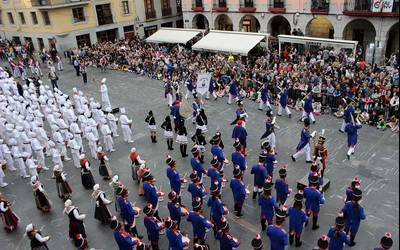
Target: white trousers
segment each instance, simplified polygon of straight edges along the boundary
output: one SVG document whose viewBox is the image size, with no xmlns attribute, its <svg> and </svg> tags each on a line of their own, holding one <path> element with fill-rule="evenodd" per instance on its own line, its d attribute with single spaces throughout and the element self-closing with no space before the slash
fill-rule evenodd
<svg viewBox="0 0 400 250">
<path fill-rule="evenodd" d="M 346 123 L 344 119 L 343 118 L 340 130 L 344 132 L 345 131 Z"/>
<path fill-rule="evenodd" d="M 67 150 L 65 144 L 61 143 L 57 143 L 57 147 L 59 150 L 62 156 L 66 157 L 64 158 L 69 158 L 67 152 Z"/>
<path fill-rule="evenodd" d="M 293 155 L 293 156 L 296 160 L 300 155 L 305 154 L 306 158 L 306 161 L 311 161 L 311 153 L 310 144 L 308 144 L 310 143 L 306 144 L 306 146 L 305 146 L 300 150 Z"/>
<path fill-rule="evenodd" d="M 209 99 L 210 97 L 210 92 L 209 90 L 206 94 L 206 99 Z M 214 98 L 217 98 L 216 92 L 214 91 L 213 90 L 212 95 Z"/>
<path fill-rule="evenodd" d="M 22 177 L 27 175 L 26 171 L 25 167 L 26 168 L 24 161 L 22 158 L 17 158 L 16 161 L 16 163 L 20 173 L 21 178 Z"/>
<path fill-rule="evenodd" d="M 38 161 L 38 164 L 44 168 L 46 168 L 45 163 L 45 157 L 43 151 L 44 150 L 36 150 L 35 153 L 36 157 Z"/>
<path fill-rule="evenodd" d="M 168 106 L 170 106 L 171 107 L 173 103 L 172 93 L 171 95 L 169 92 L 166 96 Z"/>
<path fill-rule="evenodd" d="M 275 150 L 276 144 L 276 137 L 274 133 L 271 133 L 268 137 L 267 135 L 267 139 L 272 149 Z"/>
<path fill-rule="evenodd" d="M 281 107 L 283 106 L 279 103 L 278 110 L 278 115 L 281 115 L 283 110 L 284 109 L 286 113 L 288 115 L 292 114 L 291 113 L 288 107 L 289 106 L 285 106 L 285 108 Z"/>
<path fill-rule="evenodd" d="M 355 146 L 350 146 L 348 150 L 347 155 L 350 156 L 355 152 Z"/>
<path fill-rule="evenodd" d="M 238 101 L 238 97 L 236 96 L 237 97 L 232 96 L 234 95 L 228 94 L 228 104 L 231 104 L 233 99 L 235 102 Z"/>
<path fill-rule="evenodd" d="M 89 142 L 88 144 L 89 148 L 92 158 L 97 159 L 97 153 L 96 142 L 91 143 Z"/>
<path fill-rule="evenodd" d="M 111 136 L 112 135 L 107 135 L 103 137 L 104 142 L 106 151 L 110 151 L 114 150 L 113 145 L 113 140 Z"/>
<path fill-rule="evenodd" d="M 312 112 L 309 113 L 309 114 L 303 110 L 302 116 L 302 120 L 303 122 L 305 118 L 309 117 L 312 122 L 315 122 L 315 118 Z"/>
<path fill-rule="evenodd" d="M 273 109 L 272 108 L 270 104 L 269 100 L 266 100 L 265 102 L 261 100 L 260 99 L 259 108 L 260 110 L 264 109 L 264 105 L 266 105 L 269 109 Z"/>
<path fill-rule="evenodd" d="M 132 132 L 129 126 L 125 125 L 123 125 L 121 126 L 124 139 L 125 142 L 132 142 Z"/>
<path fill-rule="evenodd" d="M 110 128 L 113 134 L 113 136 L 119 136 L 118 133 L 118 127 L 115 121 L 110 121 Z"/>
<path fill-rule="evenodd" d="M 61 159 L 61 157 L 57 156 L 56 157 L 52 157 L 52 161 L 54 165 L 58 165 L 62 168 L 60 169 L 63 169 L 63 163 Z"/>
<path fill-rule="evenodd" d="M 4 153 L 4 157 L 7 163 L 7 168 L 11 171 L 17 170 L 16 169 L 14 163 L 14 161 L 11 155 L 12 154 L 7 154 L 9 153 L 5 154 Z"/>
<path fill-rule="evenodd" d="M 80 168 L 80 153 L 78 149 L 71 149 L 72 158 L 73 158 L 74 165 L 76 168 Z"/>
</svg>

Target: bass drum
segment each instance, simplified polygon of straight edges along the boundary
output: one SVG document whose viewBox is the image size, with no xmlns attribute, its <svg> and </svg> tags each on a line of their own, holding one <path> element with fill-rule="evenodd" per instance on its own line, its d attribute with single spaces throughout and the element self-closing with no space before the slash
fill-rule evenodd
<svg viewBox="0 0 400 250">
<path fill-rule="evenodd" d="M 184 98 L 182 98 L 182 100 L 180 108 L 180 115 L 185 119 L 189 118 L 191 116 L 192 112 L 192 107 L 190 101 L 189 101 Z"/>
</svg>

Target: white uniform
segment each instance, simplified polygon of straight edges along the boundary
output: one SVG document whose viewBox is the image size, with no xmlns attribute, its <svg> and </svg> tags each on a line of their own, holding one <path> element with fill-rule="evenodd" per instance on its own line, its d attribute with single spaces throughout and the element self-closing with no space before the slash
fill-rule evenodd
<svg viewBox="0 0 400 250">
<path fill-rule="evenodd" d="M 34 152 L 38 161 L 38 163 L 43 169 L 48 170 L 48 169 L 45 164 L 45 157 L 43 151 L 43 147 L 40 142 L 37 138 L 32 138 L 31 145 Z"/>
<path fill-rule="evenodd" d="M 104 109 L 107 108 L 111 108 L 110 100 L 109 99 L 107 86 L 104 84 L 102 84 L 100 90 L 101 94 L 102 106 Z"/>
<path fill-rule="evenodd" d="M 37 167 L 37 166 L 32 158 L 31 157 L 27 159 L 26 162 L 25 162 L 31 176 L 37 176 L 38 178 Z"/>
<path fill-rule="evenodd" d="M 30 177 L 26 172 L 26 168 L 25 163 L 23 159 L 23 151 L 22 153 L 18 146 L 13 146 L 11 150 L 15 160 L 20 173 L 20 176 L 26 178 Z"/>
<path fill-rule="evenodd" d="M 100 128 L 101 132 L 102 133 L 105 146 L 106 151 L 112 152 L 116 150 L 113 148 L 113 140 L 111 135 L 111 131 L 108 125 L 105 123 L 106 124 L 102 124 Z"/>
<path fill-rule="evenodd" d="M 74 137 L 73 137 L 68 140 L 68 147 L 70 147 L 73 160 L 74 164 L 74 165 L 76 168 L 80 168 L 80 151 L 80 147 Z"/>
<path fill-rule="evenodd" d="M 30 139 L 25 132 L 20 132 L 20 138 L 23 144 L 23 151 L 27 152 L 30 155 L 32 155 L 31 141 Z"/>
<path fill-rule="evenodd" d="M 12 156 L 11 157 L 11 152 L 7 144 L 2 144 L 1 146 L 0 144 L 0 149 L 3 153 L 3 156 L 7 164 L 7 166 L 8 170 L 13 171 L 17 170 L 16 169 L 14 164 L 14 160 Z"/>
<path fill-rule="evenodd" d="M 61 168 L 61 169 L 63 168 L 63 164 L 61 159 L 61 155 L 60 151 L 56 148 L 54 142 L 49 143 L 49 145 L 54 145 L 54 147 L 50 146 L 49 147 L 49 154 L 51 155 L 53 164 L 55 165 L 59 165 Z"/>
<path fill-rule="evenodd" d="M 97 143 L 98 139 L 94 134 L 91 127 L 86 127 L 86 139 L 88 140 L 88 144 L 92 158 L 97 159 Z"/>
<path fill-rule="evenodd" d="M 70 160 L 69 156 L 68 158 L 67 150 L 66 148 L 64 139 L 59 131 L 57 131 L 53 133 L 53 139 L 56 144 L 57 147 L 61 153 L 61 155 L 65 157 L 65 160 Z"/>
<path fill-rule="evenodd" d="M 96 122 L 93 118 L 88 118 L 87 123 L 86 125 L 91 127 L 92 129 L 92 131 L 97 138 L 99 137 L 97 128 L 98 124 Z"/>
<path fill-rule="evenodd" d="M 109 121 L 111 132 L 112 130 L 113 136 L 117 137 L 119 136 L 118 133 L 118 125 L 117 127 L 118 118 L 115 117 L 114 114 L 110 113 L 107 114 L 107 120 Z"/>
<path fill-rule="evenodd" d="M 121 128 L 123 133 L 124 141 L 129 143 L 133 143 L 132 136 L 132 132 L 130 126 L 131 123 L 132 125 L 132 120 L 128 119 L 128 118 L 125 114 L 121 114 L 120 118 Z"/>
<path fill-rule="evenodd" d="M 82 132 L 79 126 L 76 122 L 72 122 L 70 126 L 70 132 L 73 134 L 76 141 L 82 151 L 83 152 L 84 152 L 83 148 L 82 139 Z"/>
</svg>

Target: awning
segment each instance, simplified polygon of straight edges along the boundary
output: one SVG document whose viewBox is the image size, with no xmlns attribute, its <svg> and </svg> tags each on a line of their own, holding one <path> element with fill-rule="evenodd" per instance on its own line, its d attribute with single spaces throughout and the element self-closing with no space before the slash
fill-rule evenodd
<svg viewBox="0 0 400 250">
<path fill-rule="evenodd" d="M 156 32 L 146 39 L 147 42 L 154 43 L 168 43 L 181 44 L 185 44 L 196 36 L 203 32 L 204 32 L 204 30 L 194 29 L 189 29 L 169 28 L 162 28 Z"/>
<path fill-rule="evenodd" d="M 259 43 L 264 39 L 268 39 L 268 34 L 262 33 L 241 32 L 221 31 L 212 31 L 195 44 L 192 47 L 193 50 L 202 51 L 207 51 L 219 53 L 229 53 L 242 55 L 247 56 L 249 51 L 255 47 Z"/>
<path fill-rule="evenodd" d="M 354 51 L 356 50 L 358 42 L 357 41 L 347 40 L 343 40 L 329 39 L 313 37 L 298 36 L 286 35 L 278 35 L 279 43 L 280 44 L 284 42 L 291 43 L 308 45 L 325 46 L 333 47 L 336 49 L 344 48 L 348 49 L 352 49 Z"/>
</svg>

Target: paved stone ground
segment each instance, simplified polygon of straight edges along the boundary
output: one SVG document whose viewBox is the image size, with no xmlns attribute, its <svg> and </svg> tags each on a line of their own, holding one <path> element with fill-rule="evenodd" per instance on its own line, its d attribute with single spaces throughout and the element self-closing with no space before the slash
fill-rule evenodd
<svg viewBox="0 0 400 250">
<path fill-rule="evenodd" d="M 398 135 L 388 131 L 383 132 L 367 126 L 360 130 L 359 145 L 355 154 L 351 161 L 346 161 L 346 136 L 338 132 L 341 120 L 328 115 L 317 117 L 317 123 L 311 128 L 319 131 L 326 129 L 328 147 L 330 152 L 327 175 L 332 181 L 329 190 L 325 193 L 326 203 L 321 210 L 320 222 L 321 228 L 316 232 L 307 227 L 304 231 L 302 249 L 311 249 L 322 234 L 326 234 L 338 211 L 343 205 L 345 189 L 355 175 L 361 177 L 364 196 L 362 203 L 366 211 L 367 219 L 362 224 L 356 240 L 357 244 L 353 249 L 373 249 L 387 230 L 395 236 L 399 235 L 399 164 Z M 123 142 L 121 137 L 115 139 L 117 151 L 108 155 L 113 171 L 131 191 L 130 199 L 143 206 L 144 202 L 137 194 L 138 186 L 132 181 L 128 154 L 131 147 L 135 146 L 151 168 L 157 180 L 157 186 L 161 186 L 164 191 L 169 191 L 169 184 L 166 177 L 164 160 L 167 153 L 177 159 L 178 169 L 182 175 L 191 171 L 189 160 L 180 158 L 179 147 L 175 144 L 174 152 L 168 152 L 164 139 L 158 135 L 158 144 L 151 144 L 144 119 L 150 108 L 155 114 L 159 126 L 168 111 L 163 95 L 163 91 L 161 82 L 127 73 L 113 72 L 101 73 L 96 69 L 90 69 L 88 75 L 91 83 L 83 86 L 81 77 L 76 77 L 72 66 L 66 65 L 66 70 L 61 74 L 59 85 L 62 90 L 71 93 L 72 87 L 76 87 L 89 96 L 100 100 L 99 81 L 102 77 L 107 77 L 111 104 L 116 107 L 125 106 L 129 115 L 134 121 L 134 145 L 129 145 Z M 55 182 L 49 171 L 41 174 L 41 179 L 54 205 L 51 214 L 42 214 L 36 209 L 29 181 L 20 179 L 16 173 L 7 173 L 6 181 L 11 185 L 1 190 L 12 202 L 14 209 L 21 219 L 20 229 L 10 235 L 0 230 L 1 249 L 29 249 L 29 241 L 24 235 L 24 229 L 27 224 L 32 222 L 42 227 L 43 232 L 52 236 L 49 245 L 49 249 L 75 249 L 68 239 L 68 217 L 62 213 L 63 203 L 58 199 L 55 188 Z M 72 166 L 72 162 L 67 162 L 64 167 L 73 190 L 73 201 L 80 211 L 88 215 L 85 221 L 90 246 L 96 249 L 117 249 L 110 228 L 98 223 L 94 218 L 94 202 L 90 197 L 91 192 L 84 190 L 80 182 L 79 171 Z M 297 144 L 302 124 L 296 122 L 300 114 L 296 113 L 292 119 L 284 117 L 278 118 L 277 123 L 281 128 L 277 131 L 277 147 L 279 164 L 289 163 L 288 182 L 294 190 L 296 181 L 308 173 L 309 167 L 302 159 L 293 164 L 289 158 Z M 226 147 L 225 152 L 229 157 L 232 151 L 231 127 L 229 124 L 234 117 L 235 105 L 228 106 L 224 98 L 216 101 L 208 101 L 205 106 L 209 121 L 209 137 L 219 127 L 222 132 Z M 245 203 L 244 212 L 245 216 L 241 219 L 237 219 L 232 215 L 228 216 L 232 234 L 242 241 L 241 250 L 250 249 L 249 244 L 254 235 L 260 231 L 258 204 L 250 199 Z M 248 165 L 256 164 L 259 148 L 259 138 L 264 130 L 264 112 L 257 111 L 255 103 L 245 101 L 245 106 L 250 116 L 247 124 L 248 136 Z M 110 197 L 111 191 L 107 183 L 99 177 L 96 161 L 91 160 L 95 179 Z M 233 211 L 232 192 L 227 187 L 223 192 L 223 201 Z M 218 243 L 209 232 L 208 242 L 212 249 L 218 249 Z M 142 215 L 137 221 L 139 231 L 142 235 L 146 235 Z M 182 222 L 182 230 L 191 234 L 192 230 L 190 223 Z M 165 200 L 161 205 L 160 212 L 161 216 L 168 215 Z M 183 203 L 190 207 L 190 196 L 184 191 Z M 161 237 L 160 245 L 167 250 L 167 241 L 165 237 Z M 247 172 L 245 182 L 252 185 L 252 178 Z M 189 121 L 187 125 L 190 134 L 194 133 L 194 128 Z M 264 233 L 265 248 L 269 250 L 269 244 Z M 396 236 L 394 249 L 399 249 L 398 238 Z M 228 167 L 226 171 L 229 179 L 232 175 Z M 205 162 L 211 161 L 209 152 Z M 210 212 L 205 207 L 205 215 Z M 207 179 L 205 185 L 210 186 Z"/>
</svg>

